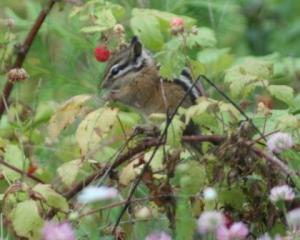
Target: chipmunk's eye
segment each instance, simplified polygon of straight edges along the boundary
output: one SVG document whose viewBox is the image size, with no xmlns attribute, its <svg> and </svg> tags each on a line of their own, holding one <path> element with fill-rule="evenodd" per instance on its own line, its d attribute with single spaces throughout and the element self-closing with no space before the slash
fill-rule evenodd
<svg viewBox="0 0 300 240">
<path fill-rule="evenodd" d="M 113 76 L 118 74 L 120 70 L 118 67 L 114 67 L 113 69 L 112 67 L 111 73 Z"/>
</svg>

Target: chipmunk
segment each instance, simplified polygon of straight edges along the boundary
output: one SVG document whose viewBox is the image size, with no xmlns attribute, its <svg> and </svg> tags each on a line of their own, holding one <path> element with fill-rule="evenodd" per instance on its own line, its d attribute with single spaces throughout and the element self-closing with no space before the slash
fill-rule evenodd
<svg viewBox="0 0 300 240">
<path fill-rule="evenodd" d="M 133 37 L 129 46 L 122 49 L 113 54 L 106 67 L 101 87 L 104 89 L 109 89 L 109 93 L 106 99 L 112 101 L 117 101 L 135 108 L 147 116 L 153 113 L 173 113 L 179 103 L 186 94 L 186 92 L 190 89 L 188 96 L 183 102 L 182 107 L 188 107 L 195 104 L 196 99 L 202 95 L 201 91 L 195 87 L 191 89 L 192 83 L 192 78 L 188 70 L 183 70 L 180 76 L 172 81 L 163 81 L 159 73 L 159 69 L 152 55 L 148 50 L 144 48 L 137 37 Z"/>
</svg>

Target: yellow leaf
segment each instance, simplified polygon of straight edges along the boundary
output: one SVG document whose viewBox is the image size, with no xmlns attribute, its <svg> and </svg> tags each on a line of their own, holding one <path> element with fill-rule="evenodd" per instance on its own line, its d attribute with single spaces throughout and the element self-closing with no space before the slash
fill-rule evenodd
<svg viewBox="0 0 300 240">
<path fill-rule="evenodd" d="M 78 143 L 81 150 L 81 155 L 86 155 L 90 151 L 95 149 L 99 144 L 102 139 L 106 137 L 109 132 L 112 128 L 117 118 L 118 109 L 105 108 L 101 108 L 94 111 L 88 114 L 78 127 L 76 133 L 76 138 Z"/>
<path fill-rule="evenodd" d="M 66 102 L 61 106 L 58 109 L 51 118 L 50 121 L 48 128 L 49 136 L 52 140 L 58 137 L 58 136 L 63 129 L 69 125 L 75 120 L 77 116 L 81 115 L 83 111 L 82 112 L 83 105 L 85 102 L 91 99 L 91 95 L 79 95 L 73 97 Z"/>
<path fill-rule="evenodd" d="M 138 159 L 133 161 L 123 168 L 119 176 L 119 181 L 122 185 L 126 186 L 132 182 L 138 175 L 140 173 L 141 167 L 142 166 L 137 167 L 136 165 L 137 165 L 139 161 Z"/>
<path fill-rule="evenodd" d="M 65 186 L 69 187 L 73 184 L 80 169 L 82 165 L 82 163 L 81 159 L 77 159 L 77 160 L 70 161 L 65 163 L 58 168 L 57 171 L 62 181 L 65 185 Z"/>
</svg>

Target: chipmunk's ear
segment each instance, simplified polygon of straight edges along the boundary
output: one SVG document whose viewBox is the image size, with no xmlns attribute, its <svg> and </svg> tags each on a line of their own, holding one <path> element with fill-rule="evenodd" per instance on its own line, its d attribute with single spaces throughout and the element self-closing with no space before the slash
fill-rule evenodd
<svg viewBox="0 0 300 240">
<path fill-rule="evenodd" d="M 134 36 L 131 41 L 131 45 L 130 45 L 132 53 L 134 59 L 139 58 L 137 57 L 141 56 L 142 52 L 142 45 L 137 36 Z"/>
</svg>

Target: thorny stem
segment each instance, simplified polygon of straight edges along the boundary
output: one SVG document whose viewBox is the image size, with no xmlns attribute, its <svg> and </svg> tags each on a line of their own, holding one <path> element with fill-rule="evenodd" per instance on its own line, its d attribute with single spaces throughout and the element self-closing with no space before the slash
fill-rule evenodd
<svg viewBox="0 0 300 240">
<path fill-rule="evenodd" d="M 23 43 L 19 48 L 17 54 L 17 56 L 15 62 L 11 68 L 21 68 L 24 62 L 28 52 L 33 42 L 36 37 L 38 32 L 45 20 L 47 16 L 53 7 L 57 0 L 49 0 L 47 4 L 40 12 L 30 31 L 25 39 Z M 11 81 L 7 81 L 2 92 L 2 96 L 0 98 L 0 119 L 5 111 L 8 101 L 8 100 L 13 89 L 14 83 Z"/>
<path fill-rule="evenodd" d="M 0 159 L 0 164 L 1 164 L 10 169 L 18 173 L 23 176 L 25 176 L 39 183 L 45 183 L 42 180 L 35 176 L 31 174 L 29 174 L 18 168 L 8 163 L 1 158 Z"/>
</svg>

